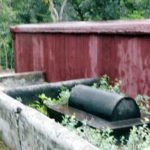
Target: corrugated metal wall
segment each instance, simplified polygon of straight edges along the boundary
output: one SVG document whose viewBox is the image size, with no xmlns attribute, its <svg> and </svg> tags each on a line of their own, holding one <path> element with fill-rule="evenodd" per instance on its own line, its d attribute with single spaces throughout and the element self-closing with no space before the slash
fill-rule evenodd
<svg viewBox="0 0 150 150">
<path fill-rule="evenodd" d="M 122 89 L 131 96 L 134 96 L 138 94 L 150 94 L 150 21 L 140 24 L 140 22 L 135 23 L 135 25 L 133 21 L 134 27 L 133 29 L 132 22 L 129 22 L 130 26 L 124 26 L 124 24 L 119 22 L 108 23 L 108 27 L 106 22 L 104 25 L 105 29 L 100 25 L 103 23 L 99 23 L 100 27 L 96 23 L 95 29 L 94 27 L 94 23 L 90 26 L 83 26 L 80 22 L 80 28 L 75 26 L 66 28 L 58 23 L 55 27 L 40 28 L 39 27 L 39 31 L 37 25 L 36 28 L 29 25 L 27 29 L 24 27 L 13 27 L 11 30 L 13 34 L 14 45 L 15 53 L 15 68 L 16 72 L 37 71 L 41 70 L 46 72 L 46 78 L 48 82 L 60 81 L 65 80 L 81 78 L 94 77 L 106 74 L 113 78 L 117 78 L 123 81 Z M 141 28 L 142 24 L 146 24 L 145 28 Z M 128 21 L 124 23 L 128 25 Z M 59 28 L 62 26 L 64 28 Z M 93 27 L 95 30 L 93 32 Z"/>
</svg>

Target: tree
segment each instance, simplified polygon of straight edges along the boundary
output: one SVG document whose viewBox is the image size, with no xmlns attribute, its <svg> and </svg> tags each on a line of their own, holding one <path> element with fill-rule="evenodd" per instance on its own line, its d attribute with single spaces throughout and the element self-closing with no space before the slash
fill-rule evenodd
<svg viewBox="0 0 150 150">
<path fill-rule="evenodd" d="M 13 10 L 16 12 L 16 18 L 18 23 L 31 23 L 46 22 L 50 21 L 49 12 L 46 5 L 40 0 L 23 0 L 17 1 L 19 0 L 13 0 L 12 3 Z"/>
<path fill-rule="evenodd" d="M 0 65 L 4 67 L 5 69 L 12 68 L 13 66 L 13 52 L 11 48 L 11 40 L 9 31 L 9 27 L 11 23 L 12 23 L 14 19 L 15 21 L 15 13 L 10 6 L 11 6 L 11 5 L 10 1 L 6 0 L 8 1 L 5 0 L 5 4 L 3 0 L 0 0 Z"/>
<path fill-rule="evenodd" d="M 9 32 L 9 28 L 11 25 L 25 23 L 35 23 L 44 22 L 67 21 L 74 21 L 103 20 L 126 19 L 133 19 L 150 18 L 150 0 L 0 0 L 0 64 L 5 68 L 13 68 L 13 52 L 11 44 L 11 40 Z"/>
<path fill-rule="evenodd" d="M 55 4 L 53 0 L 43 0 L 44 3 L 48 6 L 51 16 L 52 21 L 54 22 L 58 21 L 62 21 L 63 20 L 64 10 L 67 3 L 67 0 L 60 1 L 56 2 L 55 0 Z M 59 5 L 60 3 L 60 7 L 56 7 L 59 6 L 58 3 Z"/>
</svg>

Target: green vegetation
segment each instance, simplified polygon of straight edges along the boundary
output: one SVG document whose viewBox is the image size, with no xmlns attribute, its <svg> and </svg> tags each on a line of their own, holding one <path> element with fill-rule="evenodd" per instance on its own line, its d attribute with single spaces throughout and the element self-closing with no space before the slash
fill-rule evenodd
<svg viewBox="0 0 150 150">
<path fill-rule="evenodd" d="M 129 138 L 125 138 L 123 135 L 120 139 L 120 144 L 117 143 L 117 139 L 113 136 L 112 132 L 113 132 L 112 130 L 108 128 L 101 130 L 91 128 L 86 125 L 86 121 L 84 121 L 80 127 L 77 127 L 77 121 L 75 117 L 76 116 L 66 116 L 63 118 L 62 125 L 66 127 L 77 134 L 91 143 L 97 147 L 104 150 L 142 150 L 150 146 L 150 129 L 144 124 L 143 126 L 137 127 L 133 126 L 129 134 Z"/>
<path fill-rule="evenodd" d="M 57 105 L 62 104 L 60 105 L 67 104 L 68 106 L 69 95 L 70 97 L 70 92 L 66 87 L 62 86 L 62 89 L 61 87 L 60 92 L 57 98 L 54 98 L 48 97 L 43 93 L 39 95 L 39 100 L 35 102 L 35 103 L 30 106 L 34 108 L 35 108 L 35 105 L 37 108 L 37 103 L 40 108 L 41 104 L 49 106 L 47 105 Z M 115 93 L 124 94 L 122 93 L 121 93 L 120 89 L 121 81 L 116 80 L 116 81 L 112 83 L 112 85 L 108 82 L 110 82 L 110 78 L 106 75 L 105 75 L 98 79 L 99 80 L 95 83 L 93 83 L 92 87 L 98 89 L 104 90 L 112 92 L 117 92 Z"/>
<path fill-rule="evenodd" d="M 85 21 L 92 20 L 104 20 L 127 19 L 135 19 L 150 18 L 150 0 L 102 0 L 104 1 L 96 0 L 20 0 L 22 1 L 14 0 L 0 0 L 0 69 L 10 69 L 14 67 L 13 55 L 12 44 L 10 35 L 9 31 L 9 27 L 12 25 L 26 23 L 32 23 L 49 22 L 58 21 L 87 20 Z"/>
<path fill-rule="evenodd" d="M 63 86 L 60 90 L 60 92 L 57 98 L 55 98 L 47 97 L 44 93 L 40 94 L 38 98 L 40 98 L 33 103 L 29 104 L 29 107 L 35 108 L 37 110 L 42 113 L 46 115 L 48 115 L 46 106 L 53 105 L 57 105 L 62 104 L 60 105 L 67 104 L 69 99 L 70 94 L 69 90 L 64 87 Z"/>
<path fill-rule="evenodd" d="M 30 106 L 37 109 L 42 109 L 41 107 L 43 107 L 44 110 L 45 108 L 42 106 L 46 105 L 57 105 L 61 104 L 62 105 L 67 104 L 68 106 L 69 95 L 70 97 L 70 92 L 66 87 L 62 86 L 60 90 L 60 92 L 57 98 L 52 98 L 45 95 L 45 93 L 40 94 L 38 98 L 40 99 L 36 101 L 32 104 Z M 97 89 L 104 90 L 117 93 L 120 94 L 125 95 L 125 94 L 121 92 L 120 88 L 121 84 L 121 81 L 117 80 L 113 81 L 110 80 L 109 76 L 105 75 L 104 74 L 101 78 L 100 77 L 96 83 L 93 83 L 92 87 Z M 150 97 L 146 95 L 137 95 L 137 97 L 135 99 L 140 108 L 141 112 L 142 112 L 148 115 L 150 114 L 149 109 L 150 111 L 150 104 L 149 106 Z M 40 112 L 42 112 L 41 110 Z"/>
<path fill-rule="evenodd" d="M 104 75 L 100 78 L 99 78 L 98 82 L 92 84 L 94 85 L 91 87 L 95 87 L 97 89 L 104 90 L 112 92 L 115 92 L 119 94 L 123 94 L 120 89 L 121 83 L 122 82 L 116 79 L 115 81 L 111 81 L 109 77 L 110 76 Z"/>
<path fill-rule="evenodd" d="M 136 101 L 139 106 L 141 110 L 141 112 L 143 112 L 149 115 L 150 115 L 150 111 L 149 113 L 150 109 L 150 102 L 149 104 L 150 97 L 146 95 L 139 95 L 135 98 L 136 100 Z"/>
<path fill-rule="evenodd" d="M 42 104 L 49 105 L 55 105 L 62 104 L 60 105 L 67 104 L 69 99 L 70 93 L 70 91 L 66 88 L 62 87 L 64 88 L 61 88 L 60 92 L 57 98 L 53 98 L 47 97 L 44 93 L 40 95 L 39 94 L 39 99 L 44 103 Z"/>
<path fill-rule="evenodd" d="M 48 115 L 46 106 L 44 105 L 43 101 L 38 100 L 38 101 L 33 102 L 35 103 L 29 104 L 29 107 L 31 107 L 42 113 L 47 116 Z"/>
<path fill-rule="evenodd" d="M 123 136 L 119 139 L 119 145 L 118 143 L 118 139 L 115 138 L 113 134 L 113 130 L 107 128 L 102 130 L 95 129 L 90 127 L 86 124 L 86 120 L 84 120 L 80 126 L 79 126 L 75 116 L 71 116 L 65 115 L 67 116 L 64 116 L 62 121 L 61 124 L 77 134 L 91 143 L 97 147 L 104 150 L 133 150 L 140 150 L 147 149 L 150 144 L 150 130 L 145 124 L 142 126 L 138 126 L 140 127 L 133 126 L 131 130 L 130 131 L 129 136 L 128 138 Z M 37 101 L 33 104 L 29 106 L 31 106 L 41 112 L 45 114 L 46 114 L 46 109 L 45 105 L 50 105 L 67 104 L 70 95 L 70 91 L 66 88 L 63 86 L 60 90 L 60 92 L 57 98 L 52 98 L 48 97 L 44 94 L 39 95 L 39 101 Z M 95 83 L 91 86 L 94 88 L 105 90 L 112 92 L 116 92 L 120 94 L 122 94 L 120 90 L 120 87 L 121 81 L 115 80 L 115 82 L 112 82 L 108 76 L 104 75 Z M 139 95 L 135 98 L 140 107 L 142 112 L 149 114 L 149 107 L 148 103 L 150 99 L 150 97 L 146 96 Z M 147 121 L 149 120 L 145 120 L 143 121 Z"/>
</svg>

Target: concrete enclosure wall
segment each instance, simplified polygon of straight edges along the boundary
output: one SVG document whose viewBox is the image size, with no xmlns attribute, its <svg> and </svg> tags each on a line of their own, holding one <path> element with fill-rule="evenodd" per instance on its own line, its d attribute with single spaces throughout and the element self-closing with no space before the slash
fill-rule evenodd
<svg viewBox="0 0 150 150">
<path fill-rule="evenodd" d="M 113 78 L 117 78 L 123 81 L 122 87 L 123 91 L 130 96 L 134 96 L 140 93 L 150 95 L 150 77 L 149 79 L 150 71 L 150 49 L 150 20 L 145 20 L 143 21 L 125 21 L 103 22 L 76 22 L 58 23 L 35 25 L 23 25 L 12 27 L 11 30 L 13 36 L 13 40 L 15 53 L 15 72 L 37 71 L 41 70 L 46 72 L 46 80 L 49 82 L 56 81 L 60 81 L 72 79 L 94 77 L 106 74 Z"/>
<path fill-rule="evenodd" d="M 98 148 L 97 148 L 81 138 L 60 125 L 53 120 L 40 113 L 35 110 L 24 105 L 12 98 L 2 92 L 0 92 L 0 133 L 2 136 L 2 138 L 7 145 L 11 150 L 98 150 Z"/>
</svg>

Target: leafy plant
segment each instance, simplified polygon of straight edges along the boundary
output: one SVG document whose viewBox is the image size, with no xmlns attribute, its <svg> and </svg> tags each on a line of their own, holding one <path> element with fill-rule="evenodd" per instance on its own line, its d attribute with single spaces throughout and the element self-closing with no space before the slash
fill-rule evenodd
<svg viewBox="0 0 150 150">
<path fill-rule="evenodd" d="M 150 115 L 150 97 L 146 95 L 137 95 L 137 97 L 135 99 L 140 108 L 142 112 Z"/>
<path fill-rule="evenodd" d="M 112 84 L 114 85 L 110 84 L 110 80 L 109 76 L 105 75 L 103 75 L 99 80 L 99 81 L 93 84 L 93 88 L 94 87 L 98 89 L 109 91 L 114 92 L 121 94 L 123 94 L 120 89 L 121 83 L 122 82 L 118 80 L 114 80 L 116 81 Z"/>
<path fill-rule="evenodd" d="M 61 92 L 59 94 L 57 98 L 55 98 L 47 97 L 43 92 L 40 96 L 39 94 L 39 99 L 41 99 L 42 100 L 44 104 L 49 105 L 54 105 L 63 104 L 67 104 L 70 96 L 70 91 L 69 90 L 65 88 L 61 88 Z"/>
<path fill-rule="evenodd" d="M 70 115 L 67 115 L 63 116 L 63 119 L 61 123 L 62 125 L 67 127 L 68 128 L 72 130 L 74 130 L 74 129 L 78 123 L 78 122 L 75 117 L 75 115 L 69 116 Z"/>
<path fill-rule="evenodd" d="M 134 127 L 130 130 L 129 137 L 127 140 L 125 137 L 121 137 L 121 144 L 117 144 L 117 140 L 112 134 L 113 131 L 112 130 L 108 128 L 100 130 L 99 129 L 95 129 L 88 127 L 85 120 L 82 125 L 83 126 L 77 127 L 77 125 L 78 123 L 74 115 L 73 116 L 69 116 L 68 115 L 64 116 L 61 124 L 77 134 L 91 143 L 96 146 L 100 149 L 107 150 L 142 150 L 146 148 L 150 145 L 150 130 L 145 124 L 142 126 L 138 127 L 132 126 Z"/>
<path fill-rule="evenodd" d="M 133 126 L 133 127 L 130 131 L 129 138 L 126 142 L 128 143 L 123 145 L 122 144 L 122 149 L 125 150 L 142 150 L 150 145 L 150 130 L 145 124 L 143 126 L 137 127 Z"/>
<path fill-rule="evenodd" d="M 33 108 L 47 116 L 48 115 L 46 106 L 44 104 L 37 100 L 38 101 L 35 101 L 34 103 L 27 105 L 32 108 Z"/>
</svg>

